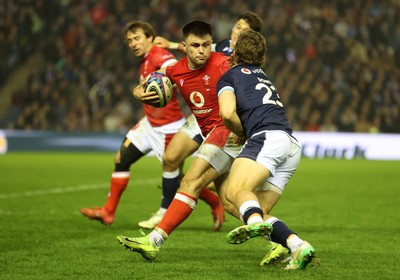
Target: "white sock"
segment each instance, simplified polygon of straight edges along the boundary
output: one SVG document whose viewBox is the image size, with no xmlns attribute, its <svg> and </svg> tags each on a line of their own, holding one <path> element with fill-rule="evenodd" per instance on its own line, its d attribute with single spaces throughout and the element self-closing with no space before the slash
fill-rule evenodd
<svg viewBox="0 0 400 280">
<path fill-rule="evenodd" d="M 266 222 L 273 226 L 273 224 L 277 221 L 279 221 L 279 219 L 275 217 L 272 216 L 268 218 L 264 221 Z M 270 241 L 271 242 L 272 242 L 271 239 L 270 235 L 265 235 L 264 238 Z"/>
<path fill-rule="evenodd" d="M 279 221 L 279 219 L 275 217 L 272 216 L 268 218 L 264 221 L 270 224 L 271 225 L 272 225 L 277 221 Z"/>
<path fill-rule="evenodd" d="M 292 253 L 296 251 L 301 245 L 304 241 L 301 239 L 296 235 L 291 235 L 287 240 L 287 245 L 290 250 Z"/>
<path fill-rule="evenodd" d="M 163 171 L 162 176 L 163 177 L 168 179 L 172 179 L 178 177 L 180 174 L 180 170 L 178 169 L 175 170 L 171 172 L 165 171 Z"/>
<path fill-rule="evenodd" d="M 250 208 L 260 208 L 259 202 L 254 200 L 248 200 L 250 201 L 246 201 L 239 207 L 239 211 L 241 215 L 241 217 L 243 217 L 246 211 Z M 253 215 L 247 219 L 247 224 L 252 224 L 260 222 L 263 222 L 263 220 L 261 216 L 255 215 Z"/>
<path fill-rule="evenodd" d="M 163 208 L 161 206 L 157 212 L 157 214 L 162 215 L 164 216 L 167 210 L 166 208 Z"/>
<path fill-rule="evenodd" d="M 254 208 L 252 207 L 259 208 L 260 208 L 260 206 L 258 202 L 254 200 L 248 200 L 250 201 L 246 201 L 239 207 L 239 211 L 241 215 L 242 216 L 243 216 L 245 212 L 248 208 Z"/>
<path fill-rule="evenodd" d="M 153 230 L 149 235 L 150 240 L 155 246 L 160 247 L 161 247 L 166 239 L 161 233 L 155 230 Z"/>
<path fill-rule="evenodd" d="M 254 215 L 250 217 L 247 222 L 248 225 L 256 223 L 263 222 L 263 221 L 262 217 L 257 215 Z"/>
</svg>

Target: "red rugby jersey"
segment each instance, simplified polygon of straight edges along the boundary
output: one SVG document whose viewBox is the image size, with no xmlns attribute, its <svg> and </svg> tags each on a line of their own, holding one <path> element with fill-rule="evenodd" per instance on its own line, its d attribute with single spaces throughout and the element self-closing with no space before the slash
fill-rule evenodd
<svg viewBox="0 0 400 280">
<path fill-rule="evenodd" d="M 201 129 L 203 135 L 206 136 L 214 126 L 224 126 L 219 114 L 218 96 L 216 90 L 216 86 L 219 79 L 229 68 L 228 57 L 221 53 L 213 52 L 205 65 L 199 69 L 190 69 L 188 66 L 187 56 L 174 65 L 167 67 L 166 74 L 178 87 L 181 93 L 196 119 Z"/>
<path fill-rule="evenodd" d="M 169 103 L 165 107 L 161 108 L 157 108 L 147 104 L 143 104 L 144 108 L 144 112 L 152 126 L 156 127 L 168 124 L 179 120 L 184 117 L 183 113 L 181 112 L 178 101 L 177 96 L 176 90 L 174 89 L 173 97 Z M 176 62 L 176 60 L 173 54 L 166 50 L 157 46 L 153 46 L 150 50 L 148 54 L 143 58 L 140 64 L 140 80 L 143 80 L 150 73 L 160 69 L 169 65 Z"/>
</svg>

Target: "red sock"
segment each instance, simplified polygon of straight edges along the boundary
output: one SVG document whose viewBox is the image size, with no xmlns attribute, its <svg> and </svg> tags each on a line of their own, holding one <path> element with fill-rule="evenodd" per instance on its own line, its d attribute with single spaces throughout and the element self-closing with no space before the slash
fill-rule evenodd
<svg viewBox="0 0 400 280">
<path fill-rule="evenodd" d="M 110 189 L 106 203 L 104 207 L 107 212 L 111 214 L 114 214 L 118 205 L 121 196 L 125 189 L 128 184 L 130 177 L 130 173 L 128 172 L 113 172 L 112 175 Z"/>
<path fill-rule="evenodd" d="M 220 205 L 220 200 L 217 194 L 216 194 L 211 190 L 207 188 L 204 188 L 200 194 L 199 198 L 203 200 L 209 205 L 212 207 L 210 208 L 214 208 Z"/>
<path fill-rule="evenodd" d="M 173 230 L 177 227 L 188 217 L 189 217 L 197 203 L 197 199 L 187 194 L 182 192 L 178 192 L 173 200 L 159 225 L 156 226 L 169 235 Z"/>
</svg>

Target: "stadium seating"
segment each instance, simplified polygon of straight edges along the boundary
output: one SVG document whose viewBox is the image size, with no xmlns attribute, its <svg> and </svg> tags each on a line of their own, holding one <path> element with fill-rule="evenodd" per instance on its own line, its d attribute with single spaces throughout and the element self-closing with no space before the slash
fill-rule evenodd
<svg viewBox="0 0 400 280">
<path fill-rule="evenodd" d="M 124 45 L 122 29 L 126 21 L 136 19 L 149 21 L 159 34 L 175 41 L 181 41 L 180 27 L 191 18 L 203 18 L 209 20 L 214 26 L 216 41 L 229 37 L 231 27 L 240 13 L 247 10 L 256 11 L 264 20 L 264 33 L 268 44 L 266 72 L 274 82 L 283 101 L 293 128 L 299 131 L 326 131 L 399 133 L 400 85 L 400 1 L 367 1 L 361 5 L 359 1 L 326 0 L 322 1 L 234 1 L 129 1 L 51 1 L 51 5 L 42 6 L 42 1 L 1 1 L 0 6 L 7 16 L 3 28 L 5 32 L 1 63 L 1 86 L 7 81 L 8 73 L 36 49 L 41 50 L 46 59 L 44 65 L 37 67 L 26 81 L 21 81 L 21 88 L 12 93 L 9 112 L 0 112 L 0 128 L 64 131 L 124 132 L 141 117 L 141 105 L 130 97 L 130 89 L 137 84 L 138 63 Z"/>
</svg>

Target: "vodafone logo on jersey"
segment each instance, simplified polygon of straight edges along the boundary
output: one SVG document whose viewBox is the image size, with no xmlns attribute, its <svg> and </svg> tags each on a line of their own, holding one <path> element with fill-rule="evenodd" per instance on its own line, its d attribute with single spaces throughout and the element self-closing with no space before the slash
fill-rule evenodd
<svg viewBox="0 0 400 280">
<path fill-rule="evenodd" d="M 203 95 L 199 92 L 197 91 L 195 91 L 190 94 L 190 100 L 195 106 L 199 108 L 204 106 L 205 102 L 205 99 Z"/>
<path fill-rule="evenodd" d="M 245 74 L 251 74 L 251 71 L 249 69 L 245 68 L 241 68 L 241 72 Z"/>
</svg>

